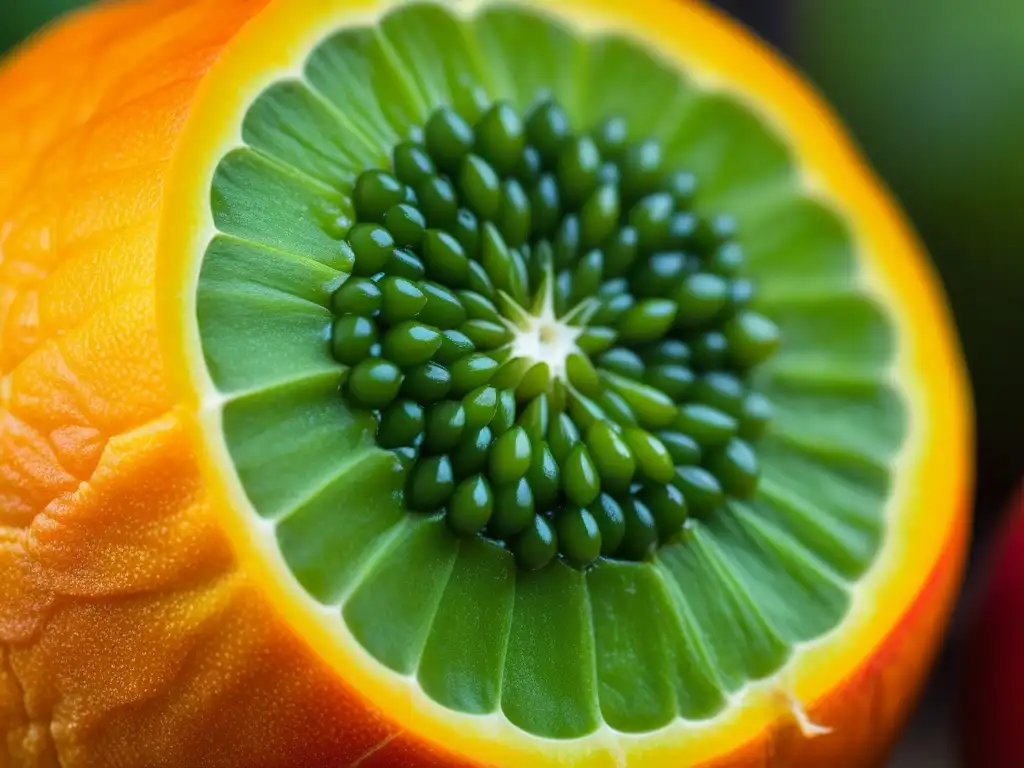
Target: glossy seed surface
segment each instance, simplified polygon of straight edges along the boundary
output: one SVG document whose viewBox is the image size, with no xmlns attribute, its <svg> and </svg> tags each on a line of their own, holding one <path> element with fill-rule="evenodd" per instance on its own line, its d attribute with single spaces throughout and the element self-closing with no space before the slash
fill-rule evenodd
<svg viewBox="0 0 1024 768">
<path fill-rule="evenodd" d="M 687 168 L 672 167 L 658 141 L 631 139 L 642 127 L 611 114 L 583 133 L 555 100 L 542 99 L 521 114 L 508 102 L 482 103 L 470 111 L 440 108 L 391 152 L 390 165 L 359 174 L 351 192 L 356 221 L 339 244 L 349 272 L 329 300 L 334 319 L 329 349 L 344 372 L 340 395 L 350 409 L 372 413 L 377 446 L 395 453 L 405 474 L 404 503 L 412 513 L 444 514 L 454 536 L 489 538 L 512 552 L 520 569 L 537 570 L 557 560 L 585 570 L 603 559 L 644 560 L 681 536 L 691 522 L 719 513 L 730 500 L 756 495 L 759 480 L 758 441 L 771 427 L 772 404 L 753 384 L 752 372 L 771 358 L 782 341 L 778 327 L 759 310 L 734 218 L 702 212 L 700 179 Z"/>
</svg>

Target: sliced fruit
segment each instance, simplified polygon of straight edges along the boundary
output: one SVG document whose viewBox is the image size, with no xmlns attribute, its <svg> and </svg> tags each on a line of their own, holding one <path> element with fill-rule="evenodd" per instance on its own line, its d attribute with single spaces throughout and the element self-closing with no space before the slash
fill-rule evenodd
<svg viewBox="0 0 1024 768">
<path fill-rule="evenodd" d="M 3 577 L 17 596 L 0 614 L 5 728 L 19 760 L 92 765 L 158 755 L 172 765 L 747 765 L 769 755 L 780 765 L 866 765 L 882 757 L 926 668 L 960 572 L 969 476 L 969 412 L 957 350 L 939 295 L 911 236 L 820 107 L 776 60 L 722 19 L 693 4 L 644 0 L 625 8 L 599 0 L 557 3 L 210 3 L 171 12 L 159 4 L 108 7 L 54 32 L 0 72 L 0 91 L 26 114 L 0 134 L 13 173 L 0 185 L 3 370 Z M 96 94 L 69 93 L 55 51 L 92 51 L 117 30 L 123 39 Z M 70 104 L 61 111 L 25 96 L 54 90 Z"/>
<path fill-rule="evenodd" d="M 1024 663 L 1020 651 L 1024 638 L 1024 518 L 1024 496 L 1017 495 L 987 567 L 989 571 L 981 602 L 972 623 L 963 659 L 963 698 L 958 720 L 963 740 L 965 764 L 999 768 L 1017 765 L 1024 759 L 1024 740 L 1021 736 L 1021 726 L 1024 720 L 1019 694 L 1024 681 Z"/>
</svg>

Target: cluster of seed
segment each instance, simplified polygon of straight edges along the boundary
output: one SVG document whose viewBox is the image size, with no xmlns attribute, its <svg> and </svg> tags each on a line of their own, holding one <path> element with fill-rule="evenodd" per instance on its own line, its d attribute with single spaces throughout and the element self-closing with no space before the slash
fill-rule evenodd
<svg viewBox="0 0 1024 768">
<path fill-rule="evenodd" d="M 770 410 L 765 398 L 748 388 L 745 374 L 775 351 L 779 332 L 769 320 L 748 308 L 754 287 L 739 274 L 744 259 L 730 219 L 694 214 L 695 177 L 686 172 L 668 172 L 657 142 L 629 142 L 625 120 L 610 118 L 590 135 L 574 134 L 560 105 L 545 99 L 523 121 L 508 104 L 497 103 L 471 124 L 448 108 L 437 109 L 415 139 L 394 148 L 392 171 L 368 170 L 356 180 L 352 197 L 357 219 L 342 245 L 351 261 L 351 275 L 334 295 L 333 355 L 348 368 L 342 394 L 350 404 L 375 414 L 378 445 L 394 451 L 408 468 L 404 502 L 410 510 L 445 514 L 452 529 L 462 535 L 484 535 L 509 546 L 524 569 L 539 569 L 558 556 L 580 568 L 606 557 L 640 561 L 681 531 L 688 516 L 710 514 L 730 496 L 748 497 L 758 482 L 758 462 L 751 442 L 766 428 Z M 568 327 L 570 350 L 560 359 L 524 357 L 517 337 L 536 332 L 538 345 L 553 340 Z"/>
</svg>

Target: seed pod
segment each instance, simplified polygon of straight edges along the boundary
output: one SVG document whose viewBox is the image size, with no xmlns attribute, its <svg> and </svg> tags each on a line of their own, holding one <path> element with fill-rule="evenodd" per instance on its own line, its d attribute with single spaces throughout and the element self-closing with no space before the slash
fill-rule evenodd
<svg viewBox="0 0 1024 768">
<path fill-rule="evenodd" d="M 335 292 L 332 296 L 331 307 L 336 316 L 348 314 L 372 317 L 380 308 L 382 299 L 380 288 L 371 279 L 358 277 L 349 277 Z"/>
<path fill-rule="evenodd" d="M 697 466 L 685 466 L 677 468 L 673 482 L 682 492 L 694 514 L 707 515 L 719 508 L 724 502 L 724 493 L 719 482 L 709 471 Z"/>
<path fill-rule="evenodd" d="M 399 400 L 390 405 L 382 412 L 381 419 L 377 432 L 377 441 L 383 448 L 397 448 L 403 446 L 411 446 L 422 435 L 425 425 L 424 409 L 420 404 L 410 400 Z"/>
<path fill-rule="evenodd" d="M 490 454 L 489 463 L 489 475 L 496 484 L 505 485 L 516 481 L 525 476 L 529 468 L 532 452 L 531 442 L 526 432 L 520 427 L 513 427 L 495 440 Z"/>
<path fill-rule="evenodd" d="M 608 556 L 615 555 L 626 533 L 626 522 L 622 507 L 612 496 L 603 492 L 588 508 L 596 522 L 601 533 L 601 554 Z"/>
<path fill-rule="evenodd" d="M 409 474 L 405 492 L 405 503 L 411 509 L 429 513 L 437 511 L 448 501 L 455 489 L 454 477 L 450 460 L 447 456 L 432 456 L 416 462 Z"/>
<path fill-rule="evenodd" d="M 567 497 L 575 504 L 582 507 L 591 504 L 601 491 L 599 475 L 587 449 L 583 444 L 577 444 L 570 451 L 566 459 L 562 464 L 562 482 Z"/>
<path fill-rule="evenodd" d="M 371 348 L 376 344 L 378 337 L 378 331 L 373 321 L 367 318 L 354 315 L 347 315 L 335 321 L 332 330 L 332 353 L 336 360 L 346 365 L 356 365 L 369 356 Z"/>
<path fill-rule="evenodd" d="M 456 171 L 465 157 L 472 149 L 475 138 L 473 130 L 454 110 L 443 106 L 432 114 L 425 125 L 425 139 L 428 152 L 438 167 L 451 173 Z"/>
<path fill-rule="evenodd" d="M 392 327 L 385 335 L 383 341 L 383 355 L 400 367 L 411 367 L 427 362 L 434 355 L 441 345 L 441 334 L 433 328 L 413 321 L 407 321 Z"/>
<path fill-rule="evenodd" d="M 491 488 L 487 480 L 481 475 L 476 475 L 465 480 L 456 488 L 450 502 L 447 518 L 450 526 L 455 532 L 466 536 L 476 534 L 485 528 L 491 518 L 493 510 L 493 497 Z"/>
<path fill-rule="evenodd" d="M 493 513 L 488 524 L 488 534 L 498 539 L 507 540 L 515 536 L 525 529 L 532 522 L 534 515 L 534 499 L 530 483 L 525 477 L 516 482 L 496 489 L 494 493 Z"/>
<path fill-rule="evenodd" d="M 602 543 L 600 528 L 590 511 L 581 507 L 573 506 L 559 512 L 556 516 L 555 522 L 560 552 L 569 562 L 577 567 L 584 567 L 592 564 L 600 557 Z"/>
<path fill-rule="evenodd" d="M 405 185 L 392 174 L 379 170 L 368 170 L 359 175 L 353 188 L 352 201 L 358 219 L 363 222 L 384 223 L 386 211 L 404 201 L 406 193 Z"/>
<path fill-rule="evenodd" d="M 515 540 L 512 548 L 519 566 L 528 571 L 539 570 L 548 564 L 556 556 L 558 549 L 557 535 L 551 525 L 546 518 L 540 515 L 535 515 L 532 521 Z"/>
</svg>

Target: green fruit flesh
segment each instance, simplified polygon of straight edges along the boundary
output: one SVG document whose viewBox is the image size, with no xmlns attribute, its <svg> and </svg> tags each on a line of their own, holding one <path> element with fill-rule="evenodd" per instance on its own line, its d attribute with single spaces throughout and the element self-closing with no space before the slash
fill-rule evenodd
<svg viewBox="0 0 1024 768">
<path fill-rule="evenodd" d="M 905 438 L 905 406 L 886 381 L 894 347 L 891 323 L 856 278 L 856 254 L 839 217 L 803 193 L 785 146 L 742 103 L 697 88 L 678 69 L 626 38 L 584 34 L 535 10 L 485 5 L 467 17 L 427 2 L 393 9 L 375 27 L 343 29 L 310 52 L 300 78 L 273 84 L 251 105 L 242 127 L 246 146 L 223 157 L 213 184 L 212 209 L 218 232 L 205 253 L 197 290 L 197 318 L 209 375 L 221 396 L 224 440 L 252 507 L 273 529 L 285 561 L 312 598 L 336 610 L 350 634 L 385 667 L 414 678 L 428 697 L 455 711 L 502 715 L 533 735 L 567 739 L 591 733 L 603 722 L 624 732 L 650 732 L 678 718 L 700 721 L 721 711 L 732 691 L 777 672 L 796 646 L 834 628 L 847 612 L 851 588 L 871 564 L 883 535 L 890 467 Z"/>
</svg>

